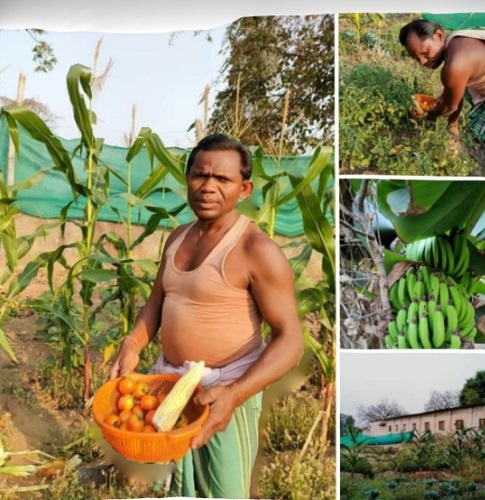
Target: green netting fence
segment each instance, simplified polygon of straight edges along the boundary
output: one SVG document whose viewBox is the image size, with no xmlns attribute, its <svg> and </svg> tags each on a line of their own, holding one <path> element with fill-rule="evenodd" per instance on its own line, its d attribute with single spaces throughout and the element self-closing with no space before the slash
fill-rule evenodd
<svg viewBox="0 0 485 500">
<path fill-rule="evenodd" d="M 469 29 L 485 29 L 485 12 L 477 12 L 473 13 L 461 13 L 443 14 L 423 13 L 422 17 L 427 20 L 437 22 L 446 29 L 455 31 Z"/>
<path fill-rule="evenodd" d="M 40 218 L 57 219 L 61 211 L 73 198 L 71 189 L 63 174 L 57 171 L 49 170 L 41 182 L 29 189 L 19 191 L 17 197 L 20 209 L 23 213 Z M 44 145 L 31 138 L 29 134 L 20 127 L 19 131 L 20 145 L 20 156 L 15 156 L 14 183 L 22 181 L 38 173 L 41 169 L 52 167 L 52 161 Z M 292 199 L 278 209 L 275 230 L 278 234 L 289 237 L 295 237 L 303 234 L 303 224 L 296 200 Z M 120 216 L 126 217 L 127 211 L 126 200 L 120 195 L 126 192 L 126 186 L 114 174 L 110 179 L 110 206 L 103 206 L 100 212 L 99 221 L 120 222 Z M 283 169 L 296 174 L 304 174 L 313 156 L 309 155 L 283 157 L 278 165 L 275 157 L 268 155 L 263 159 L 263 166 L 269 175 L 274 175 Z M 168 175 L 163 182 L 162 186 L 171 190 L 156 193 L 145 201 L 170 210 L 186 201 L 185 194 L 175 180 Z M 128 172 L 126 158 L 128 148 L 104 145 L 100 158 L 100 162 L 108 165 L 122 177 L 126 179 Z M 136 191 L 150 173 L 152 167 L 146 151 L 144 150 L 131 161 L 131 180 L 132 192 Z M 74 150 L 79 146 L 79 139 L 68 140 L 58 137 L 65 149 L 71 154 L 76 175 L 80 179 L 85 179 L 84 158 Z M 3 119 L 0 124 L 0 170 L 7 179 L 9 139 L 8 128 Z M 84 201 L 80 198 L 69 207 L 67 219 L 83 219 Z M 133 222 L 142 225 L 146 223 L 151 213 L 145 208 L 133 209 Z M 195 217 L 187 206 L 177 217 L 178 223 L 188 223 Z M 263 203 L 263 193 L 256 186 L 251 196 L 254 203 L 260 207 Z M 182 155 L 188 150 L 177 148 L 168 148 L 171 153 Z M 170 226 L 170 221 L 162 221 L 160 225 Z M 290 191 L 289 181 L 286 190 Z M 330 219 L 332 214 L 326 214 Z"/>
</svg>

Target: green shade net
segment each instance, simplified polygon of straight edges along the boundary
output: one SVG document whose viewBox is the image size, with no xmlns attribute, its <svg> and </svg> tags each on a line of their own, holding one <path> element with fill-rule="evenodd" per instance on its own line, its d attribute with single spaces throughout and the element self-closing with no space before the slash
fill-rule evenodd
<svg viewBox="0 0 485 500">
<path fill-rule="evenodd" d="M 454 31 L 468 29 L 485 29 L 485 12 L 480 12 L 476 13 L 464 13 L 442 14 L 423 13 L 422 16 L 424 19 L 438 23 L 446 29 Z"/>
<path fill-rule="evenodd" d="M 22 212 L 29 215 L 47 219 L 57 219 L 61 211 L 73 198 L 70 186 L 62 173 L 50 170 L 41 182 L 30 189 L 22 190 L 17 193 L 18 204 Z M 20 142 L 20 156 L 15 156 L 15 184 L 36 174 L 43 168 L 52 167 L 52 160 L 43 144 L 31 138 L 27 132 L 19 126 Z M 111 174 L 109 192 L 110 204 L 114 209 L 104 205 L 100 210 L 99 221 L 119 222 L 127 216 L 127 201 L 118 195 L 127 192 L 126 184 Z M 295 237 L 303 234 L 303 223 L 297 203 L 294 199 L 278 208 L 275 230 L 278 234 L 289 237 Z M 186 202 L 185 190 L 168 174 L 159 186 L 173 191 L 153 193 L 146 201 L 152 204 L 169 210 Z M 283 157 L 279 165 L 275 158 L 269 155 L 264 157 L 263 167 L 270 176 L 282 170 L 287 170 L 295 174 L 304 174 L 313 156 L 291 156 Z M 128 168 L 126 160 L 127 148 L 104 145 L 99 164 L 106 163 L 126 180 L 128 173 Z M 131 192 L 134 193 L 150 173 L 152 166 L 144 148 L 131 163 Z M 0 125 L 0 169 L 6 179 L 7 175 L 9 137 L 7 123 L 3 119 Z M 84 199 L 80 197 L 69 207 L 67 219 L 83 220 Z M 144 208 L 135 207 L 132 211 L 132 223 L 144 225 L 153 213 Z M 77 154 L 72 161 L 76 175 L 80 180 L 86 177 L 84 158 Z M 192 221 L 195 217 L 187 206 L 176 217 L 178 222 L 182 224 Z M 65 149 L 71 154 L 79 144 L 79 139 L 68 140 L 58 137 Z M 259 207 L 263 205 L 263 195 L 260 189 L 255 189 L 251 197 Z M 170 152 L 176 155 L 184 155 L 188 151 L 180 148 L 168 148 Z M 160 226 L 172 227 L 168 220 L 161 220 Z M 291 191 L 289 180 L 285 192 Z M 332 223 L 331 214 L 326 214 Z M 312 187 L 317 188 L 317 180 Z"/>
</svg>

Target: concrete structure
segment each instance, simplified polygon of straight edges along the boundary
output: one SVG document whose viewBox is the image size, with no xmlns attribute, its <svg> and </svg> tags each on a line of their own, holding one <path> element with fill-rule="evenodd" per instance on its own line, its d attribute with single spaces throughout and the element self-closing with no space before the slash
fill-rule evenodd
<svg viewBox="0 0 485 500">
<path fill-rule="evenodd" d="M 366 434 L 377 436 L 402 432 L 407 431 L 414 431 L 422 433 L 428 430 L 435 434 L 450 434 L 462 428 L 485 428 L 485 404 L 462 407 L 457 407 L 448 409 L 401 416 L 378 421 L 371 422 L 370 430 Z"/>
</svg>

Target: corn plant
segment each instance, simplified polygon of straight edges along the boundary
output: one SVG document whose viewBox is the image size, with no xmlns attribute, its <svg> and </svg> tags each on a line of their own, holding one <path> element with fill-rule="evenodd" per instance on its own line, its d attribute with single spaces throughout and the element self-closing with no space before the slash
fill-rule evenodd
<svg viewBox="0 0 485 500">
<path fill-rule="evenodd" d="M 328 188 L 328 182 L 333 173 L 332 163 L 327 162 L 325 169 L 320 173 L 317 193 L 309 183 L 302 185 L 302 180 L 290 174 L 291 184 L 295 190 L 302 186 L 296 196 L 302 215 L 306 238 L 311 248 L 322 256 L 322 280 L 300 291 L 300 307 L 305 307 L 308 298 L 313 299 L 311 310 L 315 311 L 318 315 L 321 336 L 318 340 L 312 337 L 305 330 L 305 339 L 307 344 L 315 354 L 322 371 L 322 397 L 324 408 L 321 437 L 322 450 L 327 446 L 327 431 L 335 396 L 336 371 L 335 366 L 336 360 L 335 309 L 331 305 L 335 303 L 335 244 L 332 225 L 325 215 L 328 207 L 333 207 L 333 190 Z"/>
<path fill-rule="evenodd" d="M 17 269 L 20 259 L 24 258 L 31 249 L 34 242 L 37 238 L 46 236 L 53 229 L 59 226 L 58 222 L 40 224 L 36 231 L 30 235 L 18 237 L 16 233 L 15 216 L 19 213 L 20 209 L 16 201 L 16 197 L 19 190 L 27 189 L 40 182 L 46 171 L 42 171 L 36 175 L 11 186 L 7 186 L 0 171 L 0 251 L 3 251 L 5 261 L 0 268 L 0 285 L 9 284 L 6 293 L 0 296 L 0 346 L 14 362 L 18 362 L 17 358 L 9 343 L 5 333 L 1 326 L 11 310 L 19 308 L 15 298 L 26 288 L 24 283 L 14 278 L 14 274 Z"/>
<path fill-rule="evenodd" d="M 94 136 L 95 115 L 91 107 L 92 95 L 91 91 L 92 75 L 90 69 L 78 64 L 71 67 L 67 77 L 67 86 L 75 120 L 81 135 L 81 142 L 72 155 L 81 155 L 84 160 L 84 174 L 81 179 L 75 172 L 70 154 L 39 117 L 29 110 L 16 106 L 4 107 L 1 113 L 7 120 L 10 134 L 18 155 L 20 150 L 18 126 L 22 125 L 32 137 L 44 144 L 54 164 L 53 169 L 63 173 L 71 188 L 73 198 L 61 211 L 59 218 L 62 232 L 68 219 L 69 207 L 74 203 L 83 203 L 83 220 L 71 222 L 80 228 L 81 236 L 75 243 L 62 245 L 53 251 L 42 253 L 26 266 L 17 279 L 19 289 L 25 288 L 41 266 L 47 267 L 49 284 L 52 292 L 50 301 L 40 298 L 30 301 L 30 306 L 49 315 L 60 330 L 64 365 L 70 374 L 75 346 L 82 346 L 84 371 L 84 399 L 89 400 L 91 379 L 90 344 L 90 332 L 100 309 L 93 304 L 94 287 L 103 283 L 116 283 L 114 295 L 122 304 L 122 332 L 127 332 L 134 319 L 134 297 L 140 293 L 145 300 L 149 292 L 149 284 L 155 272 L 146 262 L 141 261 L 138 266 L 146 271 L 145 278 L 139 278 L 134 274 L 132 266 L 136 263 L 132 256 L 133 247 L 157 229 L 159 220 L 166 218 L 172 220 L 185 204 L 168 211 L 142 201 L 157 190 L 157 184 L 169 172 L 180 185 L 185 183 L 181 160 L 173 158 L 164 147 L 159 138 L 148 129 L 143 129 L 130 150 L 127 159 L 128 164 L 144 146 L 153 164 L 155 159 L 159 162 L 136 193 L 131 193 L 131 181 L 125 182 L 128 187 L 125 197 L 129 206 L 127 225 L 130 235 L 131 225 L 131 206 L 142 205 L 154 212 L 142 236 L 132 243 L 130 238 L 127 246 L 114 234 L 104 234 L 95 241 L 95 231 L 101 208 L 110 205 L 109 190 L 110 176 L 119 174 L 101 160 L 103 141 Z M 54 290 L 52 282 L 54 264 L 63 266 L 68 273 L 65 282 Z M 77 261 L 69 265 L 63 253 L 69 247 L 77 252 Z M 79 322 L 74 314 L 76 291 L 82 302 Z M 114 245 L 118 252 L 118 259 L 112 257 L 105 247 L 106 242 Z"/>
</svg>

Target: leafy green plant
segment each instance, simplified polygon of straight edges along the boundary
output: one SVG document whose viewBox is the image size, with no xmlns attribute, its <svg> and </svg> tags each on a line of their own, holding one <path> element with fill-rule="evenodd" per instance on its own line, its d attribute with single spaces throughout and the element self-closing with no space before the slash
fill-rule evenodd
<svg viewBox="0 0 485 500">
<path fill-rule="evenodd" d="M 347 430 L 347 434 L 350 438 L 350 444 L 348 445 L 340 443 L 340 466 L 342 471 L 347 471 L 351 473 L 351 477 L 354 477 L 354 473 L 362 473 L 366 475 L 372 476 L 372 468 L 368 460 L 364 456 L 365 453 L 368 446 L 364 440 L 359 440 L 358 437 L 361 433 L 360 429 L 356 429 L 352 426 L 348 426 Z"/>
<path fill-rule="evenodd" d="M 100 212 L 104 206 L 110 206 L 109 189 L 110 175 L 120 176 L 100 160 L 103 142 L 94 136 L 95 115 L 91 108 L 91 87 L 93 75 L 89 69 L 81 65 L 73 65 L 67 76 L 67 85 L 75 120 L 81 135 L 81 142 L 74 152 L 84 157 L 84 172 L 82 176 L 76 174 L 70 155 L 41 119 L 30 110 L 16 106 L 2 107 L 1 116 L 7 120 L 11 137 L 18 155 L 20 150 L 18 127 L 22 126 L 34 138 L 45 146 L 53 161 L 53 169 L 61 172 L 69 183 L 74 198 L 62 210 L 59 218 L 63 235 L 70 205 L 81 202 L 84 208 L 82 221 L 69 221 L 79 227 L 81 234 L 78 241 L 41 254 L 28 264 L 16 280 L 18 290 L 25 288 L 41 267 L 47 267 L 49 284 L 53 292 L 52 275 L 55 264 L 63 266 L 67 272 L 66 281 L 54 291 L 50 304 L 40 298 L 30 301 L 30 306 L 51 316 L 61 332 L 64 365 L 71 374 L 74 339 L 82 344 L 84 372 L 84 399 L 89 400 L 91 385 L 90 335 L 99 307 L 95 306 L 93 293 L 95 286 L 112 282 L 118 283 L 113 295 L 121 302 L 122 322 L 122 332 L 126 333 L 134 321 L 134 305 L 136 296 L 140 293 L 146 300 L 149 289 L 149 279 L 154 276 L 153 266 L 145 261 L 139 261 L 139 267 L 146 272 L 149 278 L 138 278 L 132 270 L 136 263 L 132 257 L 133 248 L 156 229 L 160 220 L 164 218 L 172 219 L 185 205 L 177 207 L 171 213 L 143 201 L 154 192 L 159 181 L 169 173 L 181 186 L 184 182 L 182 158 L 174 159 L 164 147 L 159 138 L 148 129 L 142 129 L 128 153 L 128 165 L 144 146 L 151 158 L 160 162 L 135 194 L 131 193 L 131 180 L 125 181 L 128 190 L 125 197 L 128 201 L 128 247 L 117 235 L 104 234 L 96 241 L 95 234 Z M 154 212 L 143 234 L 135 241 L 131 241 L 131 206 L 142 205 Z M 82 314 L 78 322 L 71 315 L 76 295 L 81 300 Z M 69 247 L 77 252 L 77 261 L 70 265 L 63 254 Z M 106 249 L 107 244 L 113 245 L 118 249 L 119 259 L 114 259 Z M 106 269 L 110 264 L 115 270 Z"/>
</svg>

